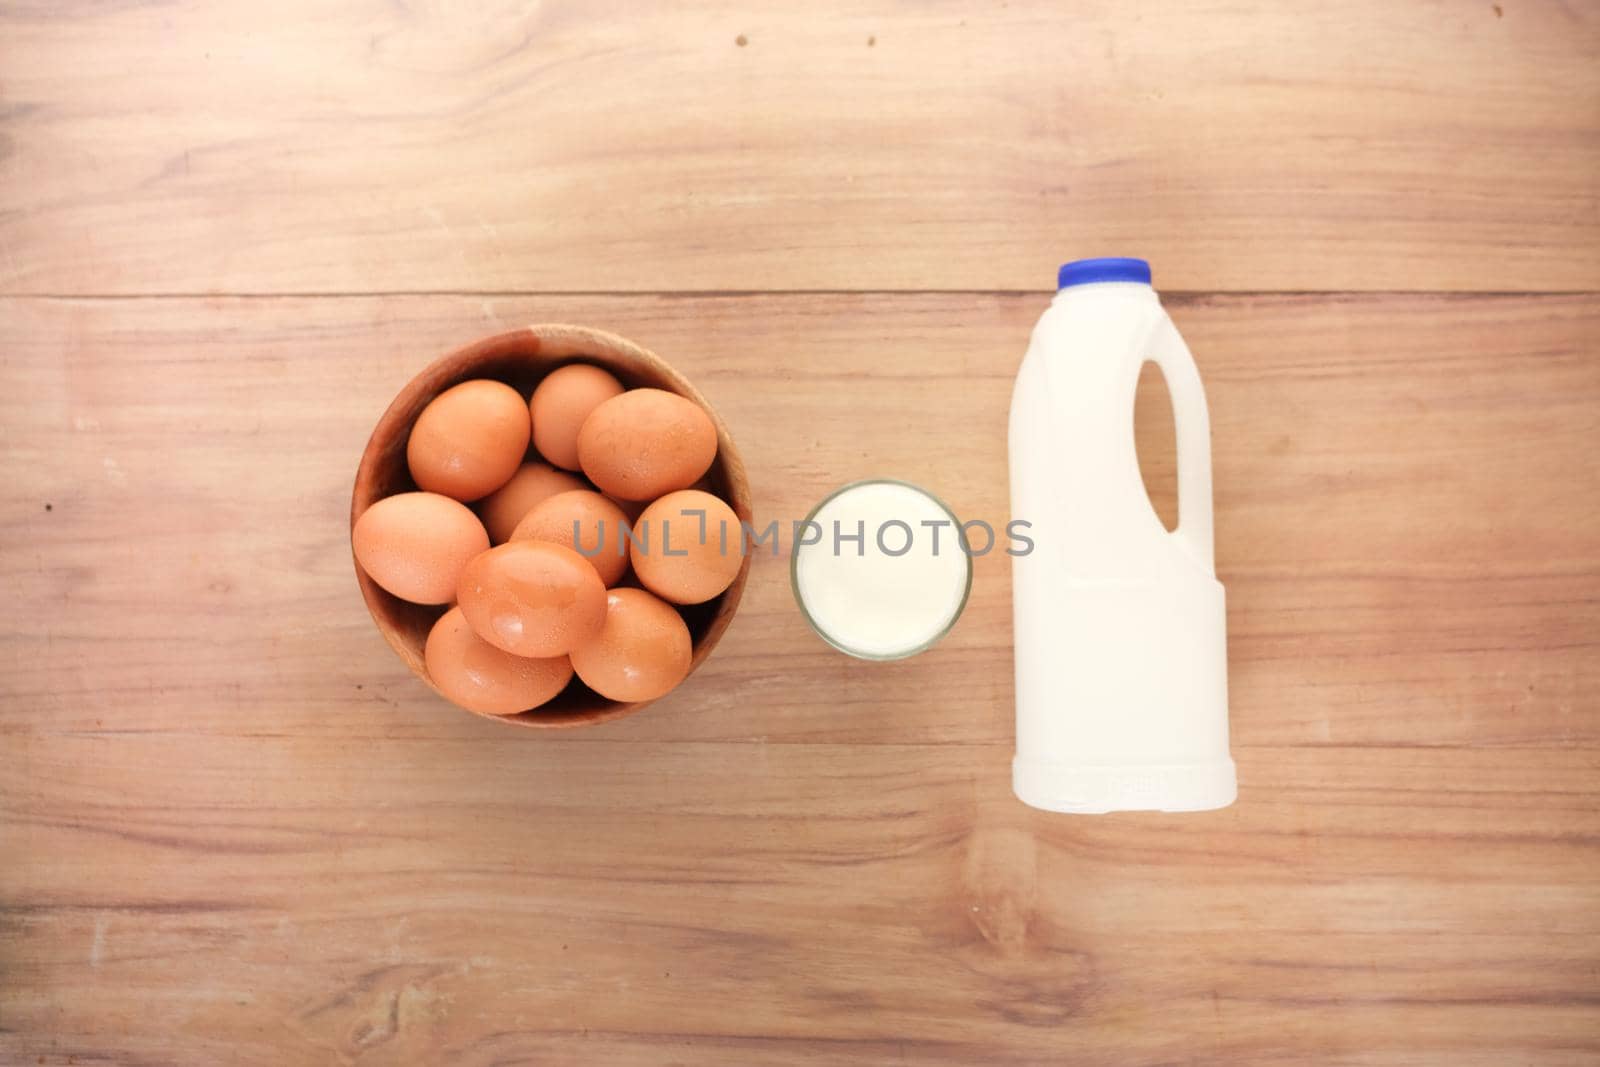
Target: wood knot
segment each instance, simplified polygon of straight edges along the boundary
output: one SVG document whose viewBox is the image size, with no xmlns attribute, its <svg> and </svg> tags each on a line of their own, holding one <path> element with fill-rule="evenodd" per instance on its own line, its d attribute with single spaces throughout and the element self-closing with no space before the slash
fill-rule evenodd
<svg viewBox="0 0 1600 1067">
<path fill-rule="evenodd" d="M 963 896 L 966 918 L 988 944 L 1008 955 L 1021 954 L 1025 949 L 1036 909 L 1036 849 L 1032 833 L 1016 828 L 980 828 L 969 837 L 963 871 Z"/>
</svg>

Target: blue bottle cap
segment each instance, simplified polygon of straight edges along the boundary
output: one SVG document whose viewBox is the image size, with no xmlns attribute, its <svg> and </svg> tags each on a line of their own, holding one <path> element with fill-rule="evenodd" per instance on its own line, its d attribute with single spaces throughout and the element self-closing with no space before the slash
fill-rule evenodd
<svg viewBox="0 0 1600 1067">
<path fill-rule="evenodd" d="M 1151 270 L 1147 261 L 1138 258 L 1124 257 L 1100 257 L 1077 260 L 1061 265 L 1058 274 L 1058 289 L 1100 282 L 1134 282 L 1150 284 L 1152 279 Z"/>
</svg>

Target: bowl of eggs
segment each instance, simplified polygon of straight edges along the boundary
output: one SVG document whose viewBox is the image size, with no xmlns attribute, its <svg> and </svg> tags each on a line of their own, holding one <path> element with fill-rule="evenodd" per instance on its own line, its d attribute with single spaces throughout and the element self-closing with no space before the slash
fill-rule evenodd
<svg viewBox="0 0 1600 1067">
<path fill-rule="evenodd" d="M 381 634 L 410 669 L 445 699 L 470 712 L 531 728 L 569 727 L 603 722 L 637 711 L 676 687 L 711 654 L 737 609 L 750 566 L 744 533 L 751 516 L 747 476 L 725 426 L 694 386 L 653 353 L 617 335 L 580 326 L 541 325 L 489 337 L 456 350 L 432 363 L 405 386 L 375 426 L 357 470 L 351 509 L 351 540 L 360 590 Z"/>
</svg>

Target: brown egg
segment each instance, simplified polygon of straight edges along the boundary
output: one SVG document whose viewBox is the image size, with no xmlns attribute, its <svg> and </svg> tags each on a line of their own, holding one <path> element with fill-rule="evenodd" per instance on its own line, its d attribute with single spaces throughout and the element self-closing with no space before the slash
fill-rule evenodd
<svg viewBox="0 0 1600 1067">
<path fill-rule="evenodd" d="M 687 676 L 692 654 L 692 641 L 686 624 L 674 608 L 643 589 L 619 588 L 608 591 L 604 625 L 598 636 L 571 652 L 572 665 L 583 682 L 606 699 L 629 703 L 654 699 L 667 693 Z"/>
<path fill-rule="evenodd" d="M 467 623 L 460 607 L 453 607 L 437 621 L 430 632 L 425 647 L 425 663 L 430 680 L 450 701 L 470 711 L 492 715 L 509 715 L 536 708 L 559 695 L 574 674 L 568 657 L 530 658 L 512 655 L 480 639 Z"/>
<path fill-rule="evenodd" d="M 732 584 L 743 563 L 743 530 L 736 515 L 725 502 L 706 492 L 692 489 L 669 493 L 648 506 L 636 522 L 629 554 L 642 586 L 665 599 L 680 604 L 699 604 L 718 596 Z"/>
<path fill-rule="evenodd" d="M 518 469 L 526 453 L 531 430 L 527 408 L 518 392 L 502 382 L 472 379 L 444 391 L 426 406 L 413 426 L 406 446 L 409 470 L 419 488 L 469 502 L 485 496 L 504 485 Z"/>
<path fill-rule="evenodd" d="M 510 540 L 515 527 L 532 508 L 545 499 L 558 493 L 589 488 L 581 478 L 565 471 L 560 471 L 543 462 L 529 462 L 523 464 L 507 483 L 479 503 L 478 510 L 493 543 L 500 544 Z"/>
<path fill-rule="evenodd" d="M 532 540 L 552 542 L 574 549 L 593 566 L 606 586 L 616 585 L 626 571 L 629 559 L 626 515 L 613 501 L 589 489 L 558 493 L 542 501 L 529 511 L 511 535 L 511 541 Z"/>
<path fill-rule="evenodd" d="M 569 364 L 553 371 L 542 380 L 533 393 L 529 405 L 535 449 L 550 463 L 570 471 L 580 468 L 577 443 L 581 426 L 597 406 L 624 391 L 621 383 L 607 371 L 588 364 Z"/>
<path fill-rule="evenodd" d="M 447 604 L 455 597 L 458 580 L 467 563 L 489 547 L 488 535 L 477 517 L 464 505 L 448 497 L 428 492 L 408 492 L 384 498 L 371 505 L 358 519 L 351 534 L 355 557 L 365 573 L 382 588 L 403 600 L 424 604 Z"/>
<path fill-rule="evenodd" d="M 542 541 L 512 541 L 477 555 L 462 571 L 457 595 L 468 624 L 483 640 L 516 656 L 551 657 L 566 654 L 598 633 L 606 615 L 605 589 L 594 567 L 571 548 Z"/>
<path fill-rule="evenodd" d="M 577 443 L 582 468 L 592 482 L 608 495 L 626 500 L 650 500 L 672 491 L 689 487 L 708 470 L 717 453 L 717 432 L 707 412 L 688 399 L 659 389 L 634 389 L 602 402 L 583 424 Z"/>
</svg>

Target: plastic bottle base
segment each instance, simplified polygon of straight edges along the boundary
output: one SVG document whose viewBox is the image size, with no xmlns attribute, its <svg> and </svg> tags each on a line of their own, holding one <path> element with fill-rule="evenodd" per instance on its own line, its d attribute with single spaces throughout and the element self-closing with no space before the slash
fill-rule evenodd
<svg viewBox="0 0 1600 1067">
<path fill-rule="evenodd" d="M 1119 811 L 1199 812 L 1227 807 L 1237 798 L 1236 769 L 1231 758 L 1203 763 L 1108 766 L 1080 766 L 1027 761 L 1017 758 L 1013 764 L 1013 789 L 1018 798 L 1032 807 L 1059 813 L 1102 814 Z"/>
</svg>

